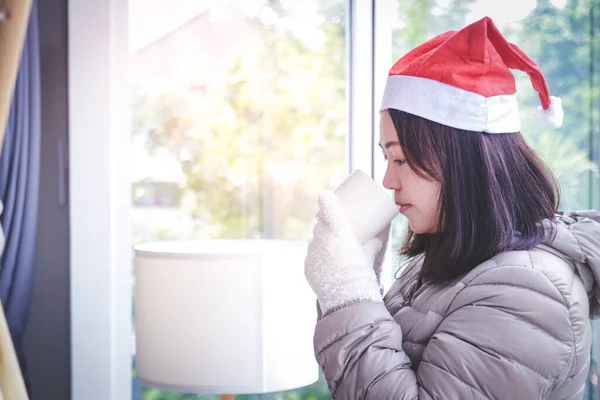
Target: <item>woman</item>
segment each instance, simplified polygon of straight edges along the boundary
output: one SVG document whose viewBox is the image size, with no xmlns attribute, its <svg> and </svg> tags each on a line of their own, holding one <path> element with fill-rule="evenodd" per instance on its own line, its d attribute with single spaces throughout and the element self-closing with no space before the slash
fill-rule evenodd
<svg viewBox="0 0 600 400">
<path fill-rule="evenodd" d="M 316 356 L 335 399 L 581 399 L 590 362 L 591 331 L 589 319 L 600 314 L 600 213 L 594 211 L 557 215 L 558 189 L 552 175 L 522 138 L 517 107 L 515 82 L 509 68 L 526 71 L 540 97 L 543 118 L 551 127 L 562 124 L 560 100 L 551 96 L 539 67 L 517 47 L 507 42 L 488 17 L 459 31 L 442 34 L 405 55 L 391 69 L 384 95 L 381 115 L 380 144 L 387 166 L 383 185 L 394 192 L 396 202 L 411 226 L 401 252 L 411 260 L 383 299 L 378 282 L 382 245 L 377 237 L 362 247 L 355 238 L 331 191 L 319 195 L 319 211 L 305 262 L 305 276 L 318 297 L 320 312 L 314 339 Z"/>
</svg>

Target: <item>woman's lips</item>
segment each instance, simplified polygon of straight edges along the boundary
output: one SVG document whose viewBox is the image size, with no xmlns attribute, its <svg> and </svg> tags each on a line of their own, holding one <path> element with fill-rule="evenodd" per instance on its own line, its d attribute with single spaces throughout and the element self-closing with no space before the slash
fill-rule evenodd
<svg viewBox="0 0 600 400">
<path fill-rule="evenodd" d="M 404 214 L 411 206 L 410 204 L 402 204 L 404 205 L 400 205 L 399 212 Z"/>
</svg>

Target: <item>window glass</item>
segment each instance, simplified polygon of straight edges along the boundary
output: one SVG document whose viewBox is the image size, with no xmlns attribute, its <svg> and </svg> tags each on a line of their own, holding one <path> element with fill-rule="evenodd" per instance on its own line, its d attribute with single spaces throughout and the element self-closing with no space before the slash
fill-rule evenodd
<svg viewBox="0 0 600 400">
<path fill-rule="evenodd" d="M 130 46 L 132 81 L 132 225 L 134 243 L 161 240 L 235 238 L 302 240 L 307 238 L 313 226 L 318 191 L 341 182 L 347 173 L 347 150 L 348 120 L 346 98 L 346 32 L 347 2 L 342 0 L 319 1 L 313 0 L 226 1 L 174 0 L 168 3 L 152 0 L 130 0 Z M 326 386 L 321 379 L 317 384 L 285 394 L 286 398 L 303 399 L 331 398 Z M 134 380 L 134 397 L 148 399 L 219 398 L 215 396 L 187 396 L 139 387 Z"/>
</svg>

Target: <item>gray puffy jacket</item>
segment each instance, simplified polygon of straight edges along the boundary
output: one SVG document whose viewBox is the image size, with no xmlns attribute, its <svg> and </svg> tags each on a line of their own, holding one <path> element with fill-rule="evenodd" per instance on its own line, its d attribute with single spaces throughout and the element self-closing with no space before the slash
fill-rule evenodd
<svg viewBox="0 0 600 400">
<path fill-rule="evenodd" d="M 590 318 L 600 317 L 600 212 L 588 211 L 557 217 L 556 238 L 552 241 L 528 251 L 513 251 L 500 254 L 448 285 L 425 283 L 410 297 L 408 289 L 419 266 L 418 261 L 407 268 L 386 294 L 384 303 L 360 302 L 344 306 L 318 319 L 314 341 L 316 356 L 335 399 L 458 399 L 581 399 L 590 362 L 591 334 Z"/>
</svg>

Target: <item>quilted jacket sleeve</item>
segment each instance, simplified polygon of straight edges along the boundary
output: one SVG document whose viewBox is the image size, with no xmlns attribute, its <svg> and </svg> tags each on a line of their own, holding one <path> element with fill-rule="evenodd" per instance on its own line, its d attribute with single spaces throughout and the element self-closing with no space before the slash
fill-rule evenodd
<svg viewBox="0 0 600 400">
<path fill-rule="evenodd" d="M 474 278 L 456 295 L 442 321 L 426 346 L 417 371 L 413 371 L 409 358 L 402 349 L 402 330 L 382 303 L 364 302 L 349 305 L 323 317 L 318 321 L 315 334 L 315 352 L 335 399 L 375 399 L 543 399 L 575 370 L 583 371 L 587 366 L 573 367 L 574 343 L 567 299 L 550 279 L 541 272 L 528 267 L 504 267 L 489 270 Z"/>
</svg>

